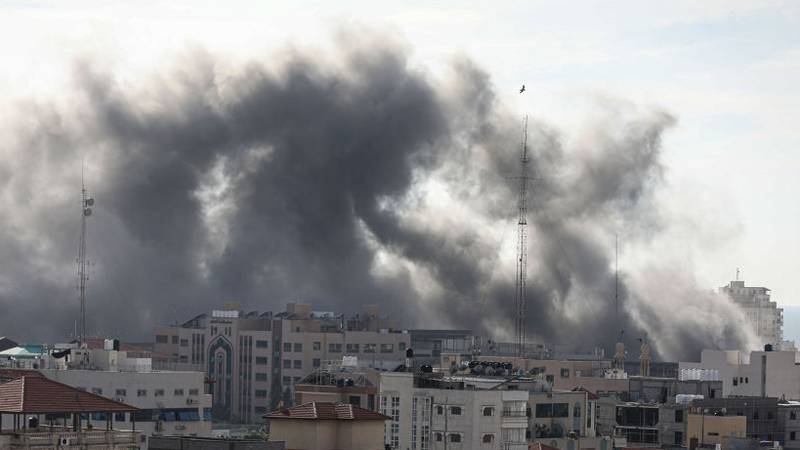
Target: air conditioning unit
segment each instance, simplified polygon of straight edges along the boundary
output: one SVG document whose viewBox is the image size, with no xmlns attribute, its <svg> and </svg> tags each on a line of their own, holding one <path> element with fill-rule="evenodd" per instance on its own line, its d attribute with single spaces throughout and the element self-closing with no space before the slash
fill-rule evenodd
<svg viewBox="0 0 800 450">
<path fill-rule="evenodd" d="M 59 446 L 63 447 L 72 445 L 72 441 L 71 438 L 65 437 L 63 437 L 59 439 Z"/>
</svg>

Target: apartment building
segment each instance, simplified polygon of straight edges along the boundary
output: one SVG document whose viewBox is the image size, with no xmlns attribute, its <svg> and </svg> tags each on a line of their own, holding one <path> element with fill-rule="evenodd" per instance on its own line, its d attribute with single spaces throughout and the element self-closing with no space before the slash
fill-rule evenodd
<svg viewBox="0 0 800 450">
<path fill-rule="evenodd" d="M 504 379 L 481 379 L 470 377 L 448 377 L 402 372 L 381 373 L 380 384 L 380 411 L 392 419 L 386 424 L 385 444 L 394 449 L 428 450 L 447 449 L 494 449 L 527 450 L 526 433 L 528 426 L 527 409 L 528 391 L 512 389 L 508 390 L 490 389 L 504 383 Z"/>
<path fill-rule="evenodd" d="M 780 349 L 783 342 L 783 310 L 777 307 L 777 303 L 771 300 L 771 290 L 764 287 L 753 287 L 745 286 L 745 281 L 731 281 L 728 285 L 719 288 L 719 293 L 729 296 L 744 312 L 750 326 L 761 341 L 761 346 L 770 345 L 776 350 Z"/>
<path fill-rule="evenodd" d="M 160 368 L 203 371 L 208 379 L 208 391 L 213 395 L 213 414 L 216 419 L 234 422 L 249 423 L 259 422 L 264 414 L 275 409 L 278 405 L 289 406 L 293 403 L 294 385 L 307 375 L 335 361 L 341 362 L 344 357 L 357 366 L 386 370 L 395 368 L 404 361 L 410 338 L 408 332 L 383 327 L 393 324 L 390 320 L 379 315 L 377 309 L 369 305 L 362 313 L 349 318 L 331 313 L 313 311 L 309 305 L 288 303 L 285 311 L 276 314 L 242 311 L 238 304 L 228 304 L 225 309 L 199 315 L 179 325 L 157 327 L 155 331 L 154 366 Z"/>
<path fill-rule="evenodd" d="M 752 352 L 709 350 L 702 350 L 700 362 L 679 362 L 681 370 L 686 371 L 694 369 L 713 371 L 722 382 L 722 396 L 766 396 L 790 399 L 800 399 L 800 385 L 797 381 L 800 377 L 800 360 L 797 353 L 790 351 L 756 351 Z"/>
<path fill-rule="evenodd" d="M 577 389 L 570 391 L 542 391 L 530 390 L 528 399 L 529 407 L 529 424 L 527 436 L 529 442 L 540 443 L 562 450 L 587 449 L 599 449 L 607 439 L 598 436 L 596 430 L 597 396 L 592 393 L 582 389 Z"/>
</svg>

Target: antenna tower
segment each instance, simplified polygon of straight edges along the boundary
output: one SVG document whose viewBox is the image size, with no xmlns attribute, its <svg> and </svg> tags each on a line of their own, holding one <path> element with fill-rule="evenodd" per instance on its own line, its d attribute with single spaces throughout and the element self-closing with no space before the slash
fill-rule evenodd
<svg viewBox="0 0 800 450">
<path fill-rule="evenodd" d="M 520 165 L 518 209 L 519 214 L 518 223 L 516 288 L 515 297 L 516 321 L 515 329 L 517 350 L 517 356 L 524 356 L 526 340 L 525 317 L 525 310 L 526 302 L 525 298 L 527 269 L 527 204 L 526 200 L 529 180 L 528 171 L 529 160 L 527 144 L 527 134 L 528 118 L 526 114 L 523 123 L 523 134 Z"/>
<path fill-rule="evenodd" d="M 94 199 L 88 196 L 84 181 L 83 168 L 82 169 L 82 176 L 81 203 L 82 207 L 81 224 L 81 232 L 77 260 L 78 266 L 80 314 L 79 323 L 79 334 L 78 339 L 80 344 L 84 344 L 86 340 L 86 286 L 88 278 L 87 268 L 88 262 L 86 255 L 86 239 L 87 219 L 92 213 L 91 205 L 94 206 Z"/>
</svg>

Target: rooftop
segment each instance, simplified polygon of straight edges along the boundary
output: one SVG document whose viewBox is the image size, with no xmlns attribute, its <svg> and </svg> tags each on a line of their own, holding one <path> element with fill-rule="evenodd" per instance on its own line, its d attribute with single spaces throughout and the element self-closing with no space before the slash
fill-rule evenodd
<svg viewBox="0 0 800 450">
<path fill-rule="evenodd" d="M 326 402 L 310 402 L 287 409 L 283 409 L 275 411 L 264 416 L 269 419 L 287 419 L 310 420 L 356 420 L 360 421 L 369 420 L 375 420 L 384 421 L 392 419 L 382 414 L 356 406 L 349 404 Z"/>
<path fill-rule="evenodd" d="M 0 385 L 0 413 L 62 413 L 85 412 L 123 412 L 138 411 L 138 408 L 102 397 L 40 376 L 24 376 Z"/>
</svg>

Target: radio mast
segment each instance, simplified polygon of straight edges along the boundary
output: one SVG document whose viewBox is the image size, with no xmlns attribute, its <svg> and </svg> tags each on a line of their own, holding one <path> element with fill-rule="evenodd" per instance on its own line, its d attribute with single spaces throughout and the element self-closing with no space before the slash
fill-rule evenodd
<svg viewBox="0 0 800 450">
<path fill-rule="evenodd" d="M 84 181 L 83 168 L 82 169 L 82 178 L 81 201 L 82 208 L 81 221 L 81 230 L 77 262 L 78 266 L 80 314 L 79 321 L 79 333 L 78 340 L 80 345 L 84 344 L 86 340 L 86 286 L 88 278 L 87 268 L 88 262 L 86 255 L 86 239 L 87 219 L 92 213 L 91 205 L 94 206 L 94 199 L 88 196 Z"/>
<path fill-rule="evenodd" d="M 515 301 L 516 316 L 515 335 L 516 333 L 517 356 L 523 357 L 525 353 L 526 335 L 525 318 L 526 300 L 525 296 L 527 269 L 527 208 L 528 170 L 529 158 L 527 144 L 527 134 L 528 118 L 526 114 L 523 123 L 523 134 L 520 164 L 518 210 L 517 265 Z"/>
</svg>

